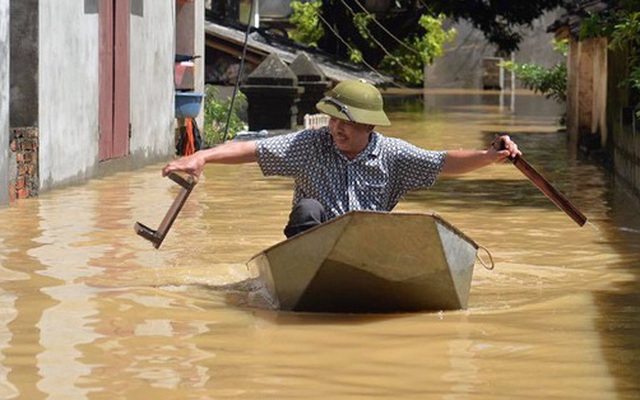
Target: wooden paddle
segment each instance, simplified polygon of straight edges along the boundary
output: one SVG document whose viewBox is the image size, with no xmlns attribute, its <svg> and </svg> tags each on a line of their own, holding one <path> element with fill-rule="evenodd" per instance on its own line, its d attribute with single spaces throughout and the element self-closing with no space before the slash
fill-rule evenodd
<svg viewBox="0 0 640 400">
<path fill-rule="evenodd" d="M 587 222 L 587 217 L 562 193 L 558 190 L 527 162 L 523 157 L 516 155 L 515 157 L 511 156 L 509 158 L 512 163 L 539 189 L 557 206 L 574 220 L 579 226 L 583 226 Z M 500 146 L 501 150 L 505 149 L 504 141 L 501 141 Z"/>
</svg>

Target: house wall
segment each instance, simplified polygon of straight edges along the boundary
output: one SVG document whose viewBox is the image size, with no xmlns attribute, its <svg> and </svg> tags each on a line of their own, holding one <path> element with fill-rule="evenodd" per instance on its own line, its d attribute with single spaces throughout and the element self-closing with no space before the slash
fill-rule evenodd
<svg viewBox="0 0 640 400">
<path fill-rule="evenodd" d="M 8 179 L 9 139 L 9 91 L 10 87 L 9 82 L 10 56 L 9 58 L 10 49 L 9 47 L 10 39 L 9 0 L 0 0 L 0 150 L 0 207 L 9 203 L 8 191 L 9 183 Z"/>
<path fill-rule="evenodd" d="M 98 157 L 99 119 L 99 35 L 98 0 L 58 0 L 54 2 L 39 2 L 39 61 L 38 72 L 39 114 L 38 123 L 40 139 L 39 154 L 40 185 L 43 190 L 81 181 L 116 170 L 136 167 L 170 157 L 174 139 L 172 133 L 174 107 L 173 102 L 173 75 L 175 2 L 156 2 L 152 0 L 131 0 L 130 33 L 130 109 L 131 125 L 130 156 L 100 163 Z"/>
</svg>

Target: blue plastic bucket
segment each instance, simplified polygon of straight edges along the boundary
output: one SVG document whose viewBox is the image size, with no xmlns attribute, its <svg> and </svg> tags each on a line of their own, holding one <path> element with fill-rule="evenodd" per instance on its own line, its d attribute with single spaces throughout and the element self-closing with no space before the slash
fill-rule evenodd
<svg viewBox="0 0 640 400">
<path fill-rule="evenodd" d="M 200 92 L 175 92 L 175 118 L 195 118 L 199 114 L 203 98 L 204 98 L 204 93 Z"/>
</svg>

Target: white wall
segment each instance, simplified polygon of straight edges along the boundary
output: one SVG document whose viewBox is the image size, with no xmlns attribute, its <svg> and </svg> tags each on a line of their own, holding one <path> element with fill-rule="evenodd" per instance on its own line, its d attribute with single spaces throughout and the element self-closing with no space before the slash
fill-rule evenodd
<svg viewBox="0 0 640 400">
<path fill-rule="evenodd" d="M 9 203 L 8 190 L 8 181 L 9 121 L 9 65 L 10 59 L 9 55 L 10 51 L 9 46 L 10 25 L 9 0 L 0 0 L 0 207 Z"/>
<path fill-rule="evenodd" d="M 39 47 L 40 51 L 39 76 L 40 190 L 86 180 L 116 165 L 125 166 L 119 169 L 133 168 L 171 157 L 173 153 L 174 137 L 173 129 L 174 119 L 173 77 L 175 1 L 137 0 L 136 11 L 130 17 L 130 118 L 132 134 L 130 145 L 130 156 L 100 164 L 98 157 L 99 95 L 99 17 L 95 9 L 87 11 L 85 2 L 73 0 L 39 2 Z"/>
<path fill-rule="evenodd" d="M 132 135 L 130 145 L 132 157 L 137 160 L 146 159 L 149 163 L 155 159 L 166 158 L 174 152 L 174 98 L 173 94 L 175 9 L 175 1 L 144 0 L 143 16 L 131 15 L 130 29 L 131 113 Z"/>
</svg>

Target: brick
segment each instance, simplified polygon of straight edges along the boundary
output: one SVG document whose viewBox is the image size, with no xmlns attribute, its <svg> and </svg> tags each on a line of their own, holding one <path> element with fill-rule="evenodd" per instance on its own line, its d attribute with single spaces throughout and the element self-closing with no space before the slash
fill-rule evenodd
<svg viewBox="0 0 640 400">
<path fill-rule="evenodd" d="M 17 191 L 18 196 L 17 197 L 17 198 L 22 199 L 27 198 L 30 196 L 30 192 L 29 189 L 24 188 Z"/>
<path fill-rule="evenodd" d="M 9 202 L 13 202 L 15 201 L 17 197 L 16 196 L 17 194 L 14 185 L 10 184 L 9 187 Z"/>
<path fill-rule="evenodd" d="M 14 187 L 14 190 L 19 190 L 25 187 L 25 177 L 23 176 L 19 176 L 16 180 Z"/>
</svg>

